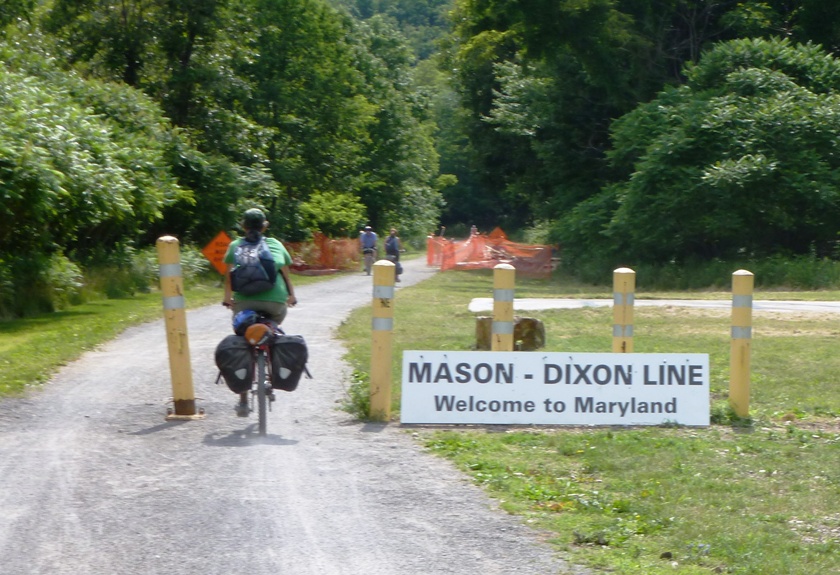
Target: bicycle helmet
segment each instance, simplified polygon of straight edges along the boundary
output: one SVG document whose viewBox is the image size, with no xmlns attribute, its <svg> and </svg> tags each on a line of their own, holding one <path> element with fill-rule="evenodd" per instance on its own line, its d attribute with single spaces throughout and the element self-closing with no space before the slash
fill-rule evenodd
<svg viewBox="0 0 840 575">
<path fill-rule="evenodd" d="M 234 315 L 233 322 L 233 330 L 237 335 L 244 336 L 247 328 L 256 323 L 259 319 L 259 315 L 254 310 L 243 310 Z"/>
</svg>

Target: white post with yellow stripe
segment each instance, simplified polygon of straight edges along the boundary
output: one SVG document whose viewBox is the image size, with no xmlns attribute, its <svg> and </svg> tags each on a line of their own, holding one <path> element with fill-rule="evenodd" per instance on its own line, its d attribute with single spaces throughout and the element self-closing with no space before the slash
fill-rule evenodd
<svg viewBox="0 0 840 575">
<path fill-rule="evenodd" d="M 185 304 L 179 247 L 179 240 L 171 236 L 162 236 L 156 242 L 160 267 L 159 272 L 164 311 L 173 395 L 174 410 L 170 407 L 166 419 L 192 419 L 204 417 L 203 410 L 197 412 L 196 407 L 192 376 L 189 345 L 185 311 Z"/>
<path fill-rule="evenodd" d="M 494 292 L 493 315 L 491 338 L 491 351 L 514 351 L 514 303 L 515 269 L 511 264 L 499 264 L 494 267 Z"/>
<path fill-rule="evenodd" d="M 614 271 L 613 282 L 614 286 L 613 295 L 613 337 L 612 352 L 617 353 L 633 353 L 633 345 L 634 300 L 635 284 L 635 272 L 628 268 L 619 268 Z"/>
<path fill-rule="evenodd" d="M 733 410 L 738 417 L 745 418 L 749 416 L 750 381 L 751 344 L 754 274 L 745 270 L 738 270 L 732 274 L 732 315 L 729 400 Z"/>
<path fill-rule="evenodd" d="M 395 264 L 386 260 L 379 260 L 373 266 L 372 335 L 370 382 L 370 418 L 388 422 L 391 412 L 392 358 L 392 352 L 395 281 Z"/>
</svg>

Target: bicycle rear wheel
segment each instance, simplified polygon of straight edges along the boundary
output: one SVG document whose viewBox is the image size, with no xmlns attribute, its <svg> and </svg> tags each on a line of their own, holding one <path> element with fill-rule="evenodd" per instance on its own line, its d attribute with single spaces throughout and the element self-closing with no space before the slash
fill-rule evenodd
<svg viewBox="0 0 840 575">
<path fill-rule="evenodd" d="M 256 377 L 257 383 L 258 430 L 258 434 L 264 437 L 267 433 L 267 405 L 266 380 L 266 358 L 264 352 L 260 351 L 257 355 Z"/>
</svg>

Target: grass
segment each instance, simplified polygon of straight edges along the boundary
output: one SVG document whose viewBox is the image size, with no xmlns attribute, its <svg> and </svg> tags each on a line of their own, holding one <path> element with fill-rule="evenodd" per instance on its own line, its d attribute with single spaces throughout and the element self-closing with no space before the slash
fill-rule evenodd
<svg viewBox="0 0 840 575">
<path fill-rule="evenodd" d="M 571 429 L 435 432 L 425 436 L 426 447 L 451 459 L 502 503 L 502 507 L 549 534 L 560 552 L 573 561 L 621 574 L 697 573 L 778 574 L 835 573 L 840 561 L 838 489 L 838 433 L 787 428 L 783 430 L 755 429 L 745 432 L 714 426 L 705 431 L 665 428 L 590 430 Z"/>
<path fill-rule="evenodd" d="M 163 318 L 162 301 L 159 291 L 118 299 L 104 299 L 72 307 L 66 310 L 20 320 L 0 321 L 0 397 L 20 394 L 28 388 L 46 382 L 61 366 L 78 358 L 84 353 L 113 338 L 130 326 Z M 194 308 L 221 302 L 222 288 L 219 281 L 210 281 L 196 285 L 186 285 L 185 297 L 188 307 Z M 295 276 L 293 280 L 295 286 L 327 280 L 328 276 Z"/>
<path fill-rule="evenodd" d="M 836 351 L 838 330 L 836 316 L 754 312 L 751 421 L 734 420 L 727 411 L 729 314 L 722 310 L 636 308 L 634 349 L 639 352 L 702 352 L 710 355 L 713 422 L 709 428 L 592 428 L 472 427 L 412 430 L 429 450 L 449 458 L 507 509 L 546 534 L 564 557 L 602 572 L 636 575 L 729 573 L 743 575 L 836 573 L 840 568 L 840 356 Z M 0 395 L 13 395 L 48 379 L 56 369 L 132 325 L 162 317 L 159 292 L 124 299 L 102 300 L 43 317 L 0 323 Z M 402 349 L 468 350 L 474 345 L 475 316 L 466 309 L 471 298 L 492 295 L 492 275 L 488 272 L 448 272 L 396 293 L 393 381 L 399 382 Z M 539 312 L 547 331 L 547 350 L 608 352 L 611 348 L 611 312 L 604 308 Z M 354 312 L 338 330 L 349 346 L 349 359 L 356 368 L 349 403 L 363 406 L 370 353 L 370 307 Z M 518 280 L 516 297 L 612 297 L 610 286 Z M 218 303 L 222 290 L 217 284 L 188 287 L 185 300 L 193 307 Z M 755 299 L 840 300 L 840 292 L 756 292 Z M 638 293 L 637 298 L 730 298 L 724 292 Z M 295 276 L 295 285 L 329 279 Z M 399 413 L 399 384 L 394 385 L 394 414 Z"/>
<path fill-rule="evenodd" d="M 731 573 L 745 575 L 834 573 L 840 569 L 840 355 L 836 353 L 838 329 L 836 315 L 753 312 L 751 419 L 739 421 L 728 408 L 730 312 L 726 310 L 636 307 L 634 345 L 637 352 L 708 353 L 710 357 L 712 422 L 709 428 L 653 427 L 642 428 L 524 427 L 511 426 L 411 428 L 427 449 L 450 459 L 508 510 L 545 533 L 565 558 L 604 572 L 634 575 Z M 474 344 L 476 316 L 466 309 L 471 298 L 492 295 L 491 272 L 447 272 L 398 293 L 395 301 L 393 414 L 398 417 L 402 350 L 470 350 Z M 608 307 L 533 312 L 546 325 L 547 351 L 611 351 L 612 312 Z M 370 308 L 355 311 L 338 331 L 349 347 L 348 358 L 357 369 L 348 404 L 363 395 L 370 354 Z M 515 297 L 611 297 L 612 287 L 518 280 Z M 839 293 L 776 291 L 755 293 L 755 299 L 800 300 L 839 300 Z M 681 298 L 730 299 L 725 292 L 640 293 L 637 298 Z"/>
<path fill-rule="evenodd" d="M 129 326 L 162 318 L 162 301 L 159 291 L 120 299 L 105 299 L 71 307 L 67 310 L 20 320 L 0 321 L 0 396 L 21 394 L 27 387 L 45 382 L 63 365 L 74 360 L 98 345 L 115 337 Z M 221 287 L 202 285 L 189 288 L 186 293 L 186 300 L 192 308 L 220 300 Z"/>
</svg>

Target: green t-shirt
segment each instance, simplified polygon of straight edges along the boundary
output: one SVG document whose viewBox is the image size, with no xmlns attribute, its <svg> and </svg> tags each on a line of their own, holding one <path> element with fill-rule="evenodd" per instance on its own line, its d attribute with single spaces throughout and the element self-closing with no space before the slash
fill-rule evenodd
<svg viewBox="0 0 840 575">
<path fill-rule="evenodd" d="M 280 241 L 274 238 L 269 237 L 265 237 L 265 242 L 272 254 L 278 271 L 278 277 L 274 286 L 269 290 L 248 296 L 242 294 L 236 293 L 236 297 L 237 301 L 270 301 L 282 303 L 286 302 L 289 296 L 285 282 L 279 270 L 282 267 L 291 265 L 292 259 L 289 253 Z M 243 241 L 242 237 L 231 242 L 224 257 L 223 261 L 227 264 L 233 265 L 235 263 L 234 254 L 236 247 Z"/>
</svg>

